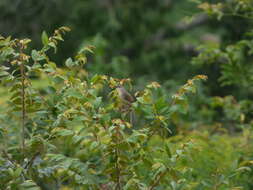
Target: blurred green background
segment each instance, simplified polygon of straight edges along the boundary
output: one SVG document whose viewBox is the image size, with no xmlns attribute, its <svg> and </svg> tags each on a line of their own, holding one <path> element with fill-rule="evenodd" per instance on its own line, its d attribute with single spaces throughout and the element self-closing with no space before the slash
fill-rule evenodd
<svg viewBox="0 0 253 190">
<path fill-rule="evenodd" d="M 205 74 L 210 79 L 200 89 L 198 95 L 192 100 L 193 104 L 191 112 L 200 114 L 191 114 L 189 119 L 197 119 L 204 122 L 224 120 L 222 113 L 219 109 L 210 109 L 210 101 L 209 97 L 233 95 L 236 99 L 241 100 L 251 97 L 252 89 L 247 80 L 241 89 L 241 81 L 232 83 L 228 85 L 221 85 L 220 79 L 222 75 L 222 70 L 220 66 L 220 60 L 213 56 L 214 52 L 242 39 L 252 26 L 252 19 L 246 19 L 237 15 L 224 16 L 221 23 L 214 17 L 209 17 L 196 5 L 202 1 L 196 0 L 179 0 L 175 1 L 169 0 L 87 0 L 45 0 L 41 1 L 31 0 L 0 0 L 0 33 L 6 36 L 10 35 L 16 38 L 27 37 L 33 39 L 33 48 L 41 48 L 41 32 L 46 30 L 49 35 L 58 27 L 65 25 L 71 28 L 72 32 L 66 35 L 64 44 L 52 58 L 59 65 L 63 65 L 65 60 L 76 53 L 83 45 L 92 45 L 96 47 L 94 56 L 89 57 L 88 71 L 92 73 L 105 74 L 120 78 L 132 78 L 135 84 L 135 90 L 140 89 L 149 81 L 159 81 L 167 91 L 168 97 L 190 78 L 197 74 Z M 207 58 L 191 59 L 201 53 L 199 46 L 209 47 L 210 51 Z M 235 5 L 240 0 L 228 1 L 210 1 L 204 2 L 216 3 L 220 2 L 226 3 L 228 7 L 237 9 Z M 237 77 L 244 76 L 244 73 L 239 73 Z M 247 62 L 248 58 L 242 61 Z"/>
<path fill-rule="evenodd" d="M 191 64 L 191 57 L 197 54 L 195 47 L 201 44 L 219 45 L 233 42 L 241 38 L 241 36 L 249 27 L 247 21 L 243 24 L 243 19 L 237 18 L 227 18 L 221 23 L 202 14 L 193 1 L 187 0 L 159 0 L 155 1 L 151 0 L 69 0 L 65 1 L 61 0 L 46 0 L 42 1 L 28 0 L 1 0 L 0 5 L 0 33 L 4 35 L 11 35 L 18 38 L 23 37 L 28 37 L 34 40 L 34 47 L 41 47 L 40 36 L 43 30 L 52 33 L 55 28 L 64 25 L 71 27 L 72 32 L 66 36 L 66 41 L 65 45 L 61 47 L 58 53 L 54 58 L 57 63 L 61 65 L 65 59 L 71 56 L 84 44 L 90 44 L 96 46 L 96 51 L 94 59 L 89 63 L 90 71 L 112 75 L 118 77 L 131 77 L 138 80 L 141 83 L 147 80 L 157 80 L 166 84 L 170 87 L 177 85 L 197 73 L 208 74 L 211 82 L 209 91 L 213 95 L 221 95 L 227 92 L 226 89 L 221 89 L 217 87 L 216 80 L 219 75 L 218 67 L 212 66 L 208 66 L 203 69 L 198 66 Z M 214 3 L 219 1 L 208 1 Z M 238 28 L 237 22 L 241 24 Z"/>
<path fill-rule="evenodd" d="M 197 73 L 201 73 L 210 74 L 211 80 L 216 79 L 219 74 L 215 68 L 207 68 L 203 69 L 190 63 L 191 57 L 196 55 L 195 47 L 202 43 L 215 44 L 228 40 L 236 40 L 245 28 L 241 27 L 239 32 L 233 20 L 232 26 L 229 21 L 224 25 L 220 25 L 216 21 L 209 19 L 205 14 L 197 14 L 197 17 L 191 18 L 195 13 L 201 12 L 193 2 L 185 0 L 159 0 L 155 1 L 151 0 L 69 0 L 65 1 L 61 0 L 46 0 L 42 1 L 28 0 L 1 0 L 0 5 L 0 33 L 4 35 L 11 35 L 18 38 L 27 37 L 33 39 L 35 48 L 41 47 L 41 43 L 40 36 L 43 30 L 52 33 L 55 28 L 64 25 L 68 26 L 72 29 L 71 33 L 67 35 L 65 45 L 60 48 L 58 53 L 54 58 L 57 64 L 61 65 L 65 59 L 73 55 L 83 44 L 90 44 L 96 46 L 96 51 L 94 56 L 89 65 L 89 70 L 93 72 L 108 74 L 118 77 L 131 77 L 138 81 L 141 85 L 143 81 L 152 80 L 157 80 L 167 84 L 169 88 L 182 83 L 187 79 Z M 214 93 L 217 93 L 215 86 L 210 90 Z M 219 93 L 224 93 L 218 89 Z"/>
</svg>

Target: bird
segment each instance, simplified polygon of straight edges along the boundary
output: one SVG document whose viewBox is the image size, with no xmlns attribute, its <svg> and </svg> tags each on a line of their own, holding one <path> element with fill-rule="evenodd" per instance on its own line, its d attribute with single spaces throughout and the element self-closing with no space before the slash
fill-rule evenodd
<svg viewBox="0 0 253 190">
<path fill-rule="evenodd" d="M 129 93 L 122 85 L 117 85 L 116 88 L 118 94 L 120 99 L 121 99 L 121 101 L 126 105 L 122 107 L 125 109 L 121 109 L 129 113 L 130 118 L 130 122 L 132 125 L 133 126 L 135 118 L 134 111 L 135 110 L 131 109 L 131 104 L 135 102 L 136 100 L 136 98 Z"/>
<path fill-rule="evenodd" d="M 134 102 L 135 102 L 135 98 L 121 85 L 117 85 L 119 86 L 116 86 L 116 89 L 118 93 L 121 100 L 125 103 L 130 104 Z"/>
</svg>

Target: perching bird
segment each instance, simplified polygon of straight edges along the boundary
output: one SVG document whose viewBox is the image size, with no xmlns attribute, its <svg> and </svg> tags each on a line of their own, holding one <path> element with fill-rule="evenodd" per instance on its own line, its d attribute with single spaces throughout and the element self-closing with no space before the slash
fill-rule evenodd
<svg viewBox="0 0 253 190">
<path fill-rule="evenodd" d="M 129 112 L 130 116 L 130 122 L 133 126 L 134 120 L 134 111 L 135 110 L 131 109 L 131 103 L 135 102 L 136 101 L 135 97 L 134 97 L 128 92 L 127 91 L 123 86 L 119 85 L 115 87 L 117 88 L 116 89 L 119 95 L 119 97 L 123 103 L 124 103 L 126 107 L 125 108 L 126 111 Z"/>
<path fill-rule="evenodd" d="M 131 104 L 132 103 L 135 101 L 135 98 L 128 92 L 127 91 L 123 86 L 119 85 L 115 87 L 117 88 L 116 89 L 118 93 L 121 100 L 125 103 Z"/>
</svg>

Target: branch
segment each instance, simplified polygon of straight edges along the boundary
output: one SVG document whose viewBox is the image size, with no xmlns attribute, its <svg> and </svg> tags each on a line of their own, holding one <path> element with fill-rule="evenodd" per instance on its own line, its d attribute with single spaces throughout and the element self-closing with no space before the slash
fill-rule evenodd
<svg viewBox="0 0 253 190">
<path fill-rule="evenodd" d="M 120 177 L 121 173 L 118 162 L 119 158 L 119 151 L 118 146 L 119 142 L 119 138 L 120 132 L 119 134 L 119 130 L 117 127 L 116 131 L 117 129 L 117 140 L 116 144 L 117 142 L 116 153 L 116 165 L 117 179 L 117 183 L 115 189 L 116 190 L 121 190 L 121 186 Z"/>
<path fill-rule="evenodd" d="M 31 165 L 32 165 L 37 156 L 41 153 L 40 152 L 36 152 L 38 153 L 35 153 L 31 159 L 30 158 L 30 162 L 29 160 L 26 165 L 25 164 L 24 169 L 26 169 Z"/>
<path fill-rule="evenodd" d="M 22 133 L 21 131 L 22 147 L 23 156 L 24 158 L 25 146 L 25 119 L 26 115 L 25 104 L 25 70 L 24 61 L 22 57 L 23 52 L 22 51 L 22 47 L 20 47 L 20 53 L 19 58 L 21 63 L 20 64 L 21 81 L 22 88 L 21 91 L 22 107 L 22 112 L 21 121 L 22 119 L 21 127 Z"/>
<path fill-rule="evenodd" d="M 22 91 L 21 89 L 22 105 L 22 150 L 24 155 L 25 145 L 25 116 L 26 112 L 25 107 L 25 84 L 24 63 L 22 62 L 20 66 L 21 75 Z"/>
</svg>

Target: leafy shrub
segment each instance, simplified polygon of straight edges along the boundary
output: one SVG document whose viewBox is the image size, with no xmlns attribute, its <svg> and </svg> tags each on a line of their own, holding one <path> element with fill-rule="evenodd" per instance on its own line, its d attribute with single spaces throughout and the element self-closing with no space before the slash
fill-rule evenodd
<svg viewBox="0 0 253 190">
<path fill-rule="evenodd" d="M 31 39 L 16 39 L 0 37 L 1 84 L 8 92 L 8 102 L 3 107 L 0 119 L 1 151 L 0 160 L 1 166 L 0 183 L 2 189 L 59 189 L 63 187 L 85 189 L 103 189 L 128 190 L 141 189 L 145 190 L 164 189 L 235 189 L 241 186 L 250 189 L 251 182 L 247 181 L 250 177 L 251 163 L 250 158 L 252 154 L 246 155 L 246 150 L 252 145 L 249 141 L 242 151 L 243 164 L 241 168 L 240 145 L 235 152 L 232 146 L 237 139 L 226 142 L 229 137 L 212 137 L 191 133 L 181 142 L 183 131 L 179 132 L 177 136 L 167 139 L 176 124 L 179 128 L 182 122 L 181 115 L 189 109 L 187 98 L 188 93 L 195 93 L 197 81 L 206 79 L 205 75 L 197 75 L 180 88 L 176 94 L 168 101 L 165 93 L 157 82 L 152 82 L 143 89 L 135 94 L 137 100 L 125 110 L 126 105 L 120 99 L 115 88 L 118 84 L 131 86 L 130 79 L 118 79 L 103 75 L 90 75 L 85 68 L 89 54 L 93 53 L 93 46 L 87 46 L 81 49 L 75 57 L 66 59 L 65 68 L 58 68 L 48 55 L 48 51 L 57 51 L 58 42 L 63 40 L 63 34 L 70 29 L 66 27 L 59 27 L 50 38 L 44 31 L 42 35 L 43 47 L 39 50 L 27 51 Z M 33 86 L 33 78 L 46 81 L 47 85 L 42 90 Z M 131 122 L 129 116 L 130 112 L 134 112 L 136 116 L 135 121 Z M 248 140 L 253 135 L 249 132 L 244 139 Z M 221 151 L 226 150 L 226 155 Z M 197 139 L 195 141 L 187 138 Z"/>
<path fill-rule="evenodd" d="M 169 106 L 160 89 L 160 85 L 154 82 L 146 86 L 144 90 L 137 93 L 137 100 L 132 106 L 140 118 L 134 126 L 129 123 L 128 112 L 121 109 L 124 104 L 119 100 L 114 87 L 119 84 L 129 83 L 129 79 L 121 80 L 102 75 L 90 76 L 83 67 L 87 61 L 86 55 L 93 52 L 91 47 L 85 47 L 73 58 L 68 58 L 65 63 L 67 69 L 61 69 L 46 55 L 51 48 L 56 52 L 58 42 L 63 40 L 62 34 L 70 30 L 66 27 L 62 27 L 54 31 L 54 36 L 48 37 L 45 31 L 42 36 L 43 49 L 39 50 L 32 50 L 29 56 L 26 51 L 27 47 L 31 40 L 27 39 L 14 39 L 1 37 L 1 60 L 6 64 L 1 66 L 1 82 L 9 91 L 9 100 L 2 116 L 3 123 L 1 127 L 2 143 L 2 153 L 1 160 L 2 164 L 1 183 L 5 189 L 33 188 L 56 188 L 62 184 L 66 184 L 71 187 L 79 186 L 85 188 L 99 189 L 103 186 L 117 189 L 139 187 L 152 189 L 159 184 L 160 178 L 167 173 L 169 168 L 163 164 L 154 166 L 151 173 L 147 172 L 155 163 L 153 156 L 145 156 L 148 142 L 152 135 L 157 133 L 163 136 L 167 135 L 170 130 L 169 125 L 171 115 L 178 114 L 186 104 L 184 96 L 189 92 L 194 92 L 195 80 L 206 79 L 205 76 L 197 76 L 180 89 L 173 99 L 173 106 Z M 48 86 L 41 92 L 33 87 L 31 78 L 35 77 L 48 80 Z"/>
</svg>

